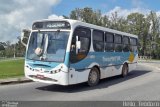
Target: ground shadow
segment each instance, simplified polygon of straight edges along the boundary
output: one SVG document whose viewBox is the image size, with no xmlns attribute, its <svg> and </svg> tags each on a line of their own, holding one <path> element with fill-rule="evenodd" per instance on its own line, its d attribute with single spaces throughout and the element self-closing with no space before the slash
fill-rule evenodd
<svg viewBox="0 0 160 107">
<path fill-rule="evenodd" d="M 115 84 L 117 84 L 131 79 L 136 77 L 141 76 L 152 71 L 148 70 L 136 70 L 131 72 L 130 72 L 127 77 L 123 78 L 120 76 L 116 76 L 104 79 L 102 79 L 98 85 L 93 87 L 90 87 L 86 84 L 88 83 L 84 83 L 73 85 L 67 86 L 53 85 L 49 85 L 41 87 L 37 87 L 36 89 L 45 91 L 60 92 L 69 93 L 73 93 L 78 92 L 91 90 L 98 89 L 106 88 Z"/>
</svg>

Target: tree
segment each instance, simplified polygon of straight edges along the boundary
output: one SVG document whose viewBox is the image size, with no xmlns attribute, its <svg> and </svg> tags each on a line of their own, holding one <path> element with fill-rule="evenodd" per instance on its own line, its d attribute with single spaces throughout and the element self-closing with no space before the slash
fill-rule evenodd
<svg viewBox="0 0 160 107">
<path fill-rule="evenodd" d="M 118 16 L 118 14 L 119 13 L 116 12 L 112 13 L 112 15 L 108 18 L 107 22 L 108 22 L 108 26 L 106 27 L 113 29 L 125 32 L 129 31 L 128 30 L 127 22 L 125 18 L 123 17 Z M 104 19 L 107 17 L 105 16 L 102 18 Z M 108 21 L 108 20 L 109 20 L 110 21 Z M 103 25 L 103 24 L 102 23 L 102 25 Z"/>
<path fill-rule="evenodd" d="M 71 11 L 70 15 L 70 19 L 80 20 L 83 21 L 82 18 L 82 9 L 76 8 L 76 9 Z"/>
<path fill-rule="evenodd" d="M 3 45 L 0 44 L 0 51 L 5 49 Z"/>
<path fill-rule="evenodd" d="M 159 24 L 160 21 L 155 12 L 151 11 L 149 15 L 147 16 L 148 22 L 149 20 L 151 27 L 150 25 L 149 33 L 150 45 L 151 49 L 150 47 L 150 53 L 152 53 L 152 56 L 155 58 L 160 58 L 159 56 L 160 50 L 160 46 L 159 48 L 160 44 L 159 42 L 160 38 L 159 40 L 160 30 L 160 22 Z"/>
<path fill-rule="evenodd" d="M 24 56 L 26 48 L 24 45 L 22 45 L 20 36 L 17 37 L 18 41 L 15 45 L 16 52 L 16 56 L 20 57 Z"/>
<path fill-rule="evenodd" d="M 0 51 L 5 50 L 5 47 L 3 42 L 0 42 Z"/>
<path fill-rule="evenodd" d="M 102 18 L 102 26 L 104 27 L 108 27 L 108 29 L 111 25 L 111 23 L 108 16 L 106 15 L 105 14 Z"/>
<path fill-rule="evenodd" d="M 103 18 L 102 20 L 102 15 L 100 10 L 93 11 L 93 9 L 88 7 L 86 7 L 82 9 L 76 8 L 75 10 L 71 11 L 70 15 L 70 19 L 72 19 L 79 20 L 84 22 L 93 24 L 97 25 L 102 26 L 102 22 Z"/>
<path fill-rule="evenodd" d="M 140 54 L 143 55 L 145 55 L 146 51 L 147 41 L 148 32 L 150 25 L 150 24 L 146 19 L 144 15 L 139 13 L 130 13 L 132 14 L 128 15 L 127 20 L 129 26 L 127 27 L 129 27 L 129 31 L 128 32 L 132 34 L 138 35 L 138 36 L 140 40 L 139 42 L 140 42 L 142 50 L 140 50 Z"/>
</svg>

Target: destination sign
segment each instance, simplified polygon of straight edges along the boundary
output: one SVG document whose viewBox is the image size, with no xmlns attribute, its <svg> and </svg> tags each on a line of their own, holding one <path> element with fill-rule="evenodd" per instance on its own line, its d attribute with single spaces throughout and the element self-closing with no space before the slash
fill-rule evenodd
<svg viewBox="0 0 160 107">
<path fill-rule="evenodd" d="M 71 29 L 70 24 L 68 22 L 62 21 L 46 21 L 44 22 L 35 22 L 32 27 L 33 30 L 42 29 Z"/>
</svg>

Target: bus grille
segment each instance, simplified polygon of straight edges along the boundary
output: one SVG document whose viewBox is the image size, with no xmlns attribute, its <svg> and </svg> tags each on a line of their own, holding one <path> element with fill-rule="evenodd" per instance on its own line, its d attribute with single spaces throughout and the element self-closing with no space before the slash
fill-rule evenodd
<svg viewBox="0 0 160 107">
<path fill-rule="evenodd" d="M 41 78 L 36 75 L 29 75 L 29 77 L 42 80 L 51 81 L 57 82 L 57 80 L 51 78 L 45 77 Z"/>
</svg>

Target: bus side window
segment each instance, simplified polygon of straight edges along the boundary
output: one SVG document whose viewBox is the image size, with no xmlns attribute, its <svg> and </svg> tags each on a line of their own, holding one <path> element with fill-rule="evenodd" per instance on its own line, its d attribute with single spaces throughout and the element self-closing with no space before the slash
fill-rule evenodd
<svg viewBox="0 0 160 107">
<path fill-rule="evenodd" d="M 129 52 L 130 50 L 129 41 L 129 37 L 125 36 L 123 36 L 123 44 L 124 44 L 123 48 L 123 52 Z"/>
<path fill-rule="evenodd" d="M 132 52 L 137 52 L 137 39 L 132 37 L 130 39 L 131 51 Z"/>
<path fill-rule="evenodd" d="M 83 37 L 79 37 L 79 39 L 81 42 L 81 47 L 79 51 L 81 53 L 87 53 L 89 51 L 88 48 L 89 42 L 89 38 Z"/>
<path fill-rule="evenodd" d="M 88 52 L 89 52 L 91 40 L 91 33 L 90 29 L 81 27 L 77 27 L 74 32 L 71 45 L 71 50 L 70 59 L 71 63 L 75 63 L 83 59 L 87 56 Z M 78 41 L 82 42 L 81 43 L 81 46 L 79 50 L 78 51 L 77 53 L 76 50 L 76 39 L 78 36 Z"/>
<path fill-rule="evenodd" d="M 105 51 L 110 51 L 110 52 L 114 51 L 114 34 L 110 33 L 106 33 L 105 36 L 105 40 L 106 42 L 105 47 Z"/>
<path fill-rule="evenodd" d="M 123 47 L 122 46 L 122 36 L 117 34 L 114 36 L 115 49 L 115 52 L 122 52 Z"/>
<path fill-rule="evenodd" d="M 94 51 L 99 52 L 103 52 L 104 50 L 104 41 L 103 43 L 104 39 L 104 32 L 102 31 L 94 30 L 93 33 L 93 45 Z"/>
</svg>

